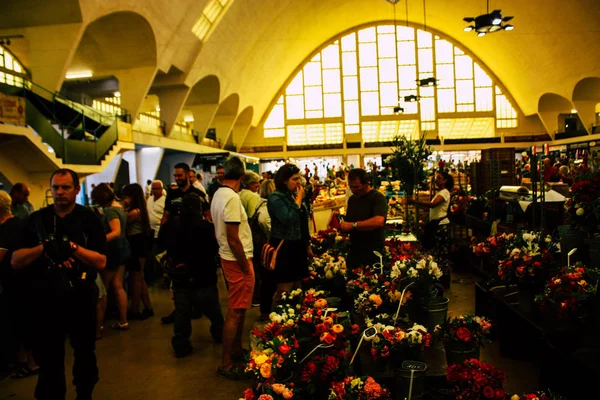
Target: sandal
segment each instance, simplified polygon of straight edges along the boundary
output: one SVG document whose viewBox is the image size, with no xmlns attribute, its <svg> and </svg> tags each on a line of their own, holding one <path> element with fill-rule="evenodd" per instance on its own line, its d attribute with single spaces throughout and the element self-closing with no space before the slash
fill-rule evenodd
<svg viewBox="0 0 600 400">
<path fill-rule="evenodd" d="M 252 375 L 243 371 L 242 369 L 236 366 L 234 366 L 229 369 L 226 369 L 222 367 L 218 367 L 217 370 L 218 375 L 231 380 L 244 380 L 251 379 Z"/>
<path fill-rule="evenodd" d="M 128 322 L 126 322 L 123 324 L 119 323 L 121 322 L 115 322 L 117 323 L 113 324 L 112 328 L 118 330 L 129 330 L 130 327 L 129 326 Z"/>
<path fill-rule="evenodd" d="M 28 365 L 25 365 L 14 372 L 11 376 L 12 379 L 18 379 L 25 378 L 31 376 L 38 375 L 39 373 L 39 366 L 36 370 L 31 369 Z"/>
</svg>

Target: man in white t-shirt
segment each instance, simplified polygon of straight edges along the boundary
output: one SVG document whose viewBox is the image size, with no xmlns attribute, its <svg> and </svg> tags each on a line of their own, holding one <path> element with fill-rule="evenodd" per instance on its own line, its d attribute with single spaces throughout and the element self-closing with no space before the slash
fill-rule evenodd
<svg viewBox="0 0 600 400">
<path fill-rule="evenodd" d="M 195 170 L 191 169 L 190 168 L 189 175 L 189 180 L 192 186 L 193 186 L 204 193 L 207 194 L 206 190 L 201 182 L 197 177 L 202 175 L 196 174 Z"/>
<path fill-rule="evenodd" d="M 211 206 L 211 213 L 215 229 L 215 234 L 218 242 L 222 268 L 228 284 L 228 298 L 229 308 L 225 321 L 223 332 L 223 345 L 222 366 L 218 368 L 219 375 L 234 380 L 248 378 L 243 369 L 233 364 L 237 361 L 244 362 L 245 352 L 241 342 L 246 310 L 251 307 L 255 276 L 252 262 L 253 252 L 252 233 L 248 222 L 248 218 L 238 194 L 243 179 L 245 175 L 245 167 L 243 161 L 237 157 L 231 157 L 224 163 L 224 175 L 221 184 L 212 197 Z"/>
<path fill-rule="evenodd" d="M 159 229 L 160 229 L 161 221 L 164 215 L 165 202 L 166 196 L 165 198 L 164 191 L 162 181 L 158 180 L 154 180 L 151 184 L 151 195 L 147 201 L 147 207 L 149 218 L 150 226 L 154 233 L 154 237 L 157 238 Z"/>
</svg>

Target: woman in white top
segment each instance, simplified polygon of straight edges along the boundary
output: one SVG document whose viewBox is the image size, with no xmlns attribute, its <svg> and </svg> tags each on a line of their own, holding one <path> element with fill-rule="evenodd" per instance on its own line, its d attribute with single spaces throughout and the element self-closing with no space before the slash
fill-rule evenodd
<svg viewBox="0 0 600 400">
<path fill-rule="evenodd" d="M 444 171 L 438 171 L 435 175 L 435 183 L 437 191 L 433 198 L 430 202 L 425 202 L 412 200 L 411 203 L 415 203 L 422 207 L 429 208 L 429 221 L 425 226 L 421 242 L 424 249 L 431 250 L 437 256 L 447 256 L 448 240 L 448 225 L 450 221 L 447 216 L 451 198 L 450 191 L 454 186 L 454 180 L 451 175 Z"/>
</svg>

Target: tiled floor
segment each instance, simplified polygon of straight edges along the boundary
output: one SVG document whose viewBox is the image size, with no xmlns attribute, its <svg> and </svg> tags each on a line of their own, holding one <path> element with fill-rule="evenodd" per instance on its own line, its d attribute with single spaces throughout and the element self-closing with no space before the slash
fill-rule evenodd
<svg viewBox="0 0 600 400">
<path fill-rule="evenodd" d="M 172 325 L 161 325 L 159 317 L 169 313 L 173 307 L 169 291 L 152 287 L 151 293 L 156 313 L 155 317 L 145 321 L 134 321 L 130 331 L 124 332 L 107 329 L 104 339 L 96 343 L 101 378 L 94 393 L 94 398 L 99 400 L 172 399 L 216 399 L 237 400 L 249 382 L 234 382 L 218 377 L 215 369 L 220 362 L 221 346 L 213 343 L 208 330 L 209 322 L 204 318 L 193 322 L 193 336 L 194 354 L 182 359 L 175 359 L 170 344 Z M 538 389 L 536 364 L 501 358 L 496 343 L 483 348 L 481 357 L 483 361 L 490 362 L 508 372 L 508 382 L 505 388 L 509 392 Z M 449 315 L 455 315 L 474 310 L 474 285 L 477 278 L 467 274 L 454 274 L 451 289 L 446 295 L 450 298 Z M 22 400 L 32 398 L 36 379 L 32 377 L 19 380 L 8 378 L 0 381 L 0 399 Z M 248 347 L 248 335 L 253 322 L 258 319 L 258 308 L 250 310 L 247 317 L 245 341 Z M 225 286 L 220 279 L 219 287 L 224 314 L 227 306 Z M 67 365 L 69 371 L 72 364 L 72 353 L 69 348 L 67 352 Z M 69 385 L 67 399 L 74 399 L 74 388 Z"/>
</svg>

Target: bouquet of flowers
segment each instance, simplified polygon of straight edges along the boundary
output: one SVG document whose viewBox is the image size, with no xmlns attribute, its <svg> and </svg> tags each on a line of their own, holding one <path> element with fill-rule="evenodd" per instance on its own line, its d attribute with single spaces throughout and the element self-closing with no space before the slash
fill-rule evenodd
<svg viewBox="0 0 600 400">
<path fill-rule="evenodd" d="M 290 386 L 280 383 L 266 383 L 262 384 L 260 390 L 263 393 L 256 393 L 259 391 L 252 388 L 246 389 L 243 393 L 243 397 L 238 400 L 288 400 L 294 398 L 295 393 L 294 392 L 293 384 L 289 385 Z"/>
<path fill-rule="evenodd" d="M 315 255 L 320 255 L 329 252 L 332 256 L 336 257 L 339 255 L 346 255 L 349 247 L 349 236 L 340 232 L 335 229 L 329 229 L 327 230 L 322 230 L 311 236 L 311 247 Z"/>
<path fill-rule="evenodd" d="M 442 270 L 431 255 L 424 255 L 420 257 L 410 258 L 400 261 L 395 262 L 392 267 L 390 274 L 392 280 L 399 280 L 405 285 L 411 284 L 410 290 L 412 294 L 412 298 L 422 302 L 423 304 L 427 304 L 435 294 L 435 285 L 443 275 Z"/>
<path fill-rule="evenodd" d="M 304 279 L 303 283 L 313 287 L 316 286 L 320 286 L 332 292 L 343 293 L 345 284 L 345 277 L 347 273 L 346 262 L 345 257 L 338 255 L 336 258 L 327 252 L 319 256 L 314 257 L 309 267 L 309 273 L 308 277 Z"/>
<path fill-rule="evenodd" d="M 471 201 L 471 197 L 463 188 L 457 188 L 452 191 L 451 195 L 449 211 L 449 216 L 452 221 L 458 223 L 464 223 L 467 207 Z"/>
<path fill-rule="evenodd" d="M 562 396 L 554 394 L 550 392 L 546 393 L 543 391 L 538 391 L 533 393 L 520 394 L 513 394 L 510 398 L 510 400 L 566 400 Z"/>
<path fill-rule="evenodd" d="M 278 375 L 287 374 L 296 366 L 299 343 L 289 326 L 275 322 L 271 322 L 265 326 L 263 330 L 253 329 L 252 334 L 260 340 L 257 349 L 251 351 L 245 370 L 247 372 L 253 372 L 258 380 L 272 383 Z M 281 378 L 286 376 L 278 376 Z"/>
<path fill-rule="evenodd" d="M 535 283 L 546 280 L 548 271 L 554 266 L 555 260 L 553 255 L 557 250 L 557 242 L 550 235 L 546 235 L 540 232 L 531 231 L 533 232 L 519 231 L 506 245 L 507 258 L 501 259 L 498 266 L 498 276 L 503 280 L 508 282 L 517 281 L 523 283 Z"/>
<path fill-rule="evenodd" d="M 423 325 L 414 324 L 412 328 L 405 329 L 395 326 L 376 324 L 379 333 L 371 340 L 371 348 L 370 352 L 374 359 L 389 357 L 392 352 L 398 352 L 407 353 L 407 350 L 416 350 L 419 352 L 430 346 L 431 340 L 431 335 Z"/>
<path fill-rule="evenodd" d="M 416 257 L 420 254 L 421 250 L 420 246 L 409 242 L 403 242 L 398 239 L 393 238 L 385 240 L 385 247 L 384 264 L 388 265 L 394 263 L 394 262 Z"/>
<path fill-rule="evenodd" d="M 342 380 L 331 383 L 328 400 L 374 400 L 379 399 L 384 400 L 391 399 L 391 394 L 388 389 L 387 389 L 378 383 L 371 377 L 363 378 L 365 377 L 347 376 Z"/>
<path fill-rule="evenodd" d="M 491 343 L 490 332 L 492 325 L 488 318 L 476 316 L 472 314 L 466 314 L 452 318 L 448 318 L 442 326 L 436 326 L 436 332 L 440 332 L 445 346 L 451 343 L 466 347 L 482 347 L 484 343 Z"/>
<path fill-rule="evenodd" d="M 535 301 L 539 303 L 541 308 L 555 312 L 559 319 L 575 318 L 584 318 L 586 315 L 586 306 L 589 301 L 596 296 L 600 274 L 600 270 L 593 268 L 586 268 L 582 263 L 578 262 L 575 265 L 561 268 L 558 274 L 550 279 L 546 284 L 544 292 L 536 297 Z"/>
<path fill-rule="evenodd" d="M 384 162 L 384 166 L 391 167 L 388 171 L 383 170 L 386 176 L 391 175 L 391 180 L 397 180 L 402 182 L 402 186 L 409 196 L 412 196 L 415 188 L 419 186 L 427 177 L 428 172 L 425 170 L 424 165 L 432 151 L 430 147 L 426 143 L 425 134 L 419 140 L 413 140 L 406 136 L 397 136 L 393 139 L 394 153 L 386 158 Z"/>
<path fill-rule="evenodd" d="M 480 256 L 497 256 L 505 254 L 507 245 L 511 243 L 514 239 L 515 234 L 511 233 L 504 233 L 488 237 L 485 241 L 477 243 L 474 236 L 472 239 L 472 248 L 475 255 Z"/>
<path fill-rule="evenodd" d="M 503 389 L 503 384 L 506 380 L 506 375 L 504 371 L 496 368 L 491 364 L 481 362 L 476 359 L 469 359 L 460 364 L 451 365 L 447 369 L 447 381 L 453 385 L 453 390 L 457 400 L 505 399 L 506 395 Z"/>
<path fill-rule="evenodd" d="M 565 208 L 567 212 L 567 216 L 572 226 L 586 232 L 591 233 L 600 231 L 600 171 L 592 171 L 589 167 L 581 166 L 572 173 L 573 182 L 570 189 L 570 197 L 565 203 Z"/>
</svg>

